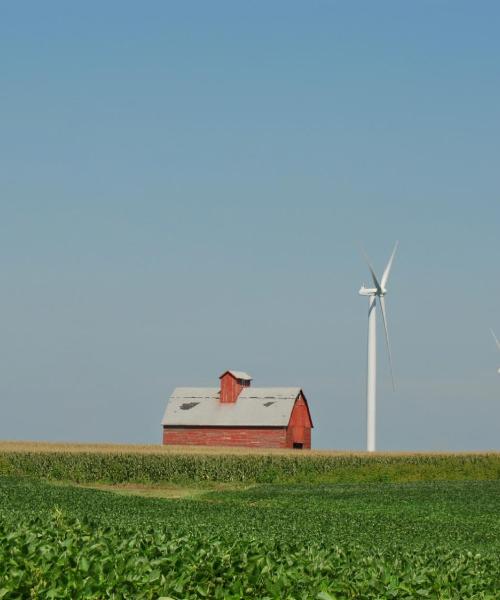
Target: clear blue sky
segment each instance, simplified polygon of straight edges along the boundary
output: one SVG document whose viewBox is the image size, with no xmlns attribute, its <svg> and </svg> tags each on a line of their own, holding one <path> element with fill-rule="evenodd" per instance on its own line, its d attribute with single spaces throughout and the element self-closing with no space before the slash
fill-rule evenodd
<svg viewBox="0 0 500 600">
<path fill-rule="evenodd" d="M 356 448 L 364 447 L 367 301 L 356 293 L 370 279 L 359 250 L 362 242 L 380 271 L 396 238 L 401 242 L 387 296 L 397 387 L 393 394 L 379 327 L 378 446 L 382 449 L 498 449 L 500 436 L 500 360 L 488 328 L 500 329 L 500 65 L 499 6 L 497 2 L 426 1 L 416 2 L 122 2 L 9 2 L 0 6 L 0 438 L 157 443 L 161 435 L 160 421 L 168 395 L 178 385 L 217 385 L 217 376 L 228 367 L 251 372 L 255 385 L 301 385 L 308 397 L 316 427 L 313 439 L 315 447 Z"/>
</svg>

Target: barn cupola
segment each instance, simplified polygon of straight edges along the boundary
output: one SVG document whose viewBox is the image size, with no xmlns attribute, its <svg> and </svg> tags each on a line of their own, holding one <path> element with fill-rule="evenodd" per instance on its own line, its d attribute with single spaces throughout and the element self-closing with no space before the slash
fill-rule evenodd
<svg viewBox="0 0 500 600">
<path fill-rule="evenodd" d="M 220 403 L 235 403 L 241 391 L 245 387 L 249 387 L 252 379 L 246 372 L 229 370 L 222 374 L 219 378 L 221 382 L 220 395 Z"/>
</svg>

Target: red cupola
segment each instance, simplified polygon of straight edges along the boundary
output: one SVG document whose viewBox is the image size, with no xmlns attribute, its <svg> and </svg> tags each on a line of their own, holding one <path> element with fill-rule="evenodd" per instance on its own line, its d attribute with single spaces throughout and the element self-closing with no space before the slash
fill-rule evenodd
<svg viewBox="0 0 500 600">
<path fill-rule="evenodd" d="M 227 370 L 219 378 L 221 383 L 220 394 L 220 403 L 235 403 L 241 391 L 245 387 L 249 387 L 252 379 L 247 373 L 240 371 Z"/>
</svg>

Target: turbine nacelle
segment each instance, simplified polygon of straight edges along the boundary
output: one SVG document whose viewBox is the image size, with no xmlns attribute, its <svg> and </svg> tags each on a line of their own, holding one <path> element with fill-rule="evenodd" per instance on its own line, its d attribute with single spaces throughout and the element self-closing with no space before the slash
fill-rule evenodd
<svg viewBox="0 0 500 600">
<path fill-rule="evenodd" d="M 359 295 L 364 296 L 373 296 L 378 295 L 378 290 L 375 288 L 367 288 L 363 285 L 360 289 L 359 291 Z"/>
<path fill-rule="evenodd" d="M 359 295 L 364 296 L 380 296 L 378 297 L 384 296 L 388 293 L 386 289 L 368 288 L 367 288 L 363 285 L 360 289 L 359 291 Z"/>
</svg>

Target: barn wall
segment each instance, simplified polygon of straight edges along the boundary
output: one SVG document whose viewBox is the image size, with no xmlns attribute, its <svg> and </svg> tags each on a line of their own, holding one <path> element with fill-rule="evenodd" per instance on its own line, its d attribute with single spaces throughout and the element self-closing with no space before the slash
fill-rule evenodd
<svg viewBox="0 0 500 600">
<path fill-rule="evenodd" d="M 191 428 L 187 427 L 175 427 L 164 426 L 163 431 L 163 444 L 222 446 L 235 446 L 269 448 L 283 448 L 287 447 L 287 432 L 286 428 L 276 428 L 272 427 L 262 428 L 254 428 L 232 427 L 228 428 L 210 427 L 195 427 Z"/>
<path fill-rule="evenodd" d="M 287 428 L 286 441 L 286 448 L 293 448 L 293 443 L 298 442 L 303 444 L 303 449 L 311 449 L 311 428 L 305 427 L 300 431 L 291 427 Z"/>
</svg>

